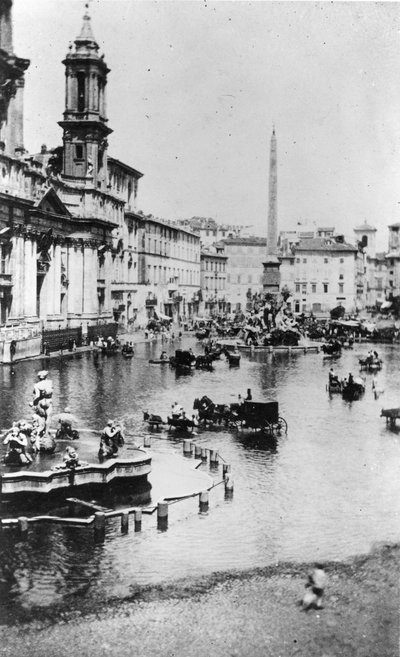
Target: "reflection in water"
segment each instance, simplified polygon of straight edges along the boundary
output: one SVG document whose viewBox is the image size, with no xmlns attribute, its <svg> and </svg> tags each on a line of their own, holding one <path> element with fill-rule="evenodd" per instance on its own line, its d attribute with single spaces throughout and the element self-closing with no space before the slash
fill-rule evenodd
<svg viewBox="0 0 400 657">
<path fill-rule="evenodd" d="M 243 354 L 239 368 L 229 368 L 225 361 L 216 361 L 214 371 L 196 371 L 186 376 L 177 376 L 173 369 L 147 364 L 160 353 L 159 345 L 139 345 L 133 360 L 92 354 L 21 363 L 0 369 L 0 429 L 10 426 L 12 420 L 26 416 L 36 371 L 46 368 L 54 382 L 55 414 L 68 404 L 88 429 L 100 430 L 110 417 L 123 421 L 129 439 L 140 443 L 148 430 L 141 417 L 145 408 L 166 418 L 173 402 L 178 401 L 190 415 L 194 398 L 207 394 L 217 403 L 232 403 L 250 387 L 255 400 L 278 400 L 279 414 L 288 421 L 289 434 L 268 442 L 258 436 L 224 429 L 200 431 L 193 437 L 200 446 L 217 450 L 231 466 L 235 485 L 234 499 L 226 501 L 222 485 L 210 493 L 210 509 L 207 515 L 199 515 L 197 498 L 171 506 L 168 532 L 159 534 L 154 516 L 145 516 L 142 532 L 121 537 L 119 520 L 108 523 L 105 545 L 94 544 L 92 532 L 43 525 L 31 531 L 28 543 L 19 542 L 13 533 L 6 532 L 1 555 L 1 594 L 10 609 L 69 604 L 76 593 L 76 603 L 96 606 L 96 600 L 127 595 L 142 585 L 191 574 L 197 575 L 215 570 L 261 566 L 277 560 L 301 560 L 339 558 L 368 550 L 374 541 L 399 539 L 400 514 L 400 439 L 398 433 L 389 431 L 379 413 L 382 407 L 399 406 L 400 369 L 397 347 L 379 347 L 385 366 L 378 376 L 385 392 L 375 401 L 371 386 L 372 376 L 366 373 L 367 385 L 363 400 L 346 404 L 339 395 L 329 396 L 326 389 L 330 364 L 323 361 L 321 354 L 286 353 Z M 182 454 L 182 435 L 164 430 L 151 436 L 155 467 L 150 479 L 152 504 L 165 496 L 166 480 L 162 466 L 163 457 Z M 358 346 L 344 354 L 334 367 L 340 375 L 358 372 L 358 359 L 368 349 Z"/>
</svg>

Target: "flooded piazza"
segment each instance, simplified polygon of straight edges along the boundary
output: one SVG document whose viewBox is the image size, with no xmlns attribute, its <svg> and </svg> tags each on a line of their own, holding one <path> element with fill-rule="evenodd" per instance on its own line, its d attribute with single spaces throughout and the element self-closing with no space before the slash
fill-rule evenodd
<svg viewBox="0 0 400 657">
<path fill-rule="evenodd" d="M 384 391 L 377 400 L 372 393 L 372 375 L 365 372 L 366 392 L 362 399 L 349 404 L 338 395 L 329 396 L 326 387 L 331 362 L 318 353 L 242 353 L 240 368 L 230 368 L 223 358 L 215 363 L 214 371 L 197 371 L 179 377 L 172 368 L 149 365 L 148 360 L 159 356 L 160 344 L 138 344 L 134 359 L 124 360 L 120 354 L 107 358 L 87 352 L 64 357 L 22 362 L 0 370 L 1 428 L 6 428 L 25 413 L 37 370 L 46 367 L 54 384 L 54 413 L 68 405 L 87 430 L 101 430 L 110 417 L 123 423 L 127 438 L 141 445 L 149 432 L 143 420 L 144 409 L 166 418 L 173 402 L 178 401 L 191 415 L 194 398 L 207 395 L 219 403 L 233 403 L 251 387 L 253 399 L 279 401 L 279 413 L 288 422 L 288 434 L 269 440 L 233 430 L 196 430 L 193 440 L 202 447 L 218 451 L 231 468 L 234 481 L 234 498 L 225 500 L 223 485 L 211 489 L 209 513 L 199 513 L 197 496 L 170 506 L 168 532 L 158 532 L 154 515 L 143 516 L 142 532 L 121 535 L 119 518 L 108 522 L 104 544 L 93 542 L 93 528 L 74 528 L 48 524 L 31 526 L 28 541 L 20 541 L 12 530 L 3 532 L 1 559 L 2 618 L 26 609 L 75 606 L 93 607 L 97 601 L 126 598 L 145 585 L 172 581 L 181 577 L 269 565 L 278 561 L 336 560 L 368 551 L 375 542 L 399 540 L 400 530 L 400 433 L 387 427 L 380 408 L 399 406 L 400 354 L 397 345 L 376 346 L 385 364 L 377 376 Z M 169 494 L 178 460 L 186 467 L 182 454 L 183 437 L 165 430 L 152 434 L 153 469 L 149 478 L 152 488 L 146 504 L 155 504 Z M 358 359 L 367 353 L 369 346 L 359 344 L 344 352 L 334 367 L 341 376 L 359 372 Z M 202 345 L 187 337 L 182 344 L 200 353 Z M 89 440 L 99 441 L 94 432 Z"/>
</svg>

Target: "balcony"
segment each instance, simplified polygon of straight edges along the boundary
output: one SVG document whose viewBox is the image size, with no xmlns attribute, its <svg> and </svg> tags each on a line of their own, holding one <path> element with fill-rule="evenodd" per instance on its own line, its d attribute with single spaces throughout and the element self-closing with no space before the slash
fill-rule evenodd
<svg viewBox="0 0 400 657">
<path fill-rule="evenodd" d="M 0 273 L 0 287 L 12 287 L 13 283 L 12 278 L 12 274 Z"/>
<path fill-rule="evenodd" d="M 158 306 L 157 305 L 157 298 L 153 297 L 155 298 L 149 298 L 145 300 L 145 305 L 147 308 L 152 307 Z"/>
</svg>

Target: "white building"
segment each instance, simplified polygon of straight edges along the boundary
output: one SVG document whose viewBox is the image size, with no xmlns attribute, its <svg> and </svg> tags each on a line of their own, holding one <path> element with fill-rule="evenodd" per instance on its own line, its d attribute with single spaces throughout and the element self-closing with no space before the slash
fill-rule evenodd
<svg viewBox="0 0 400 657">
<path fill-rule="evenodd" d="M 341 238 L 315 238 L 303 240 L 294 248 L 293 256 L 285 256 L 281 268 L 281 289 L 286 285 L 292 293 L 291 302 L 293 312 L 309 312 L 328 315 L 330 310 L 339 305 L 343 306 L 348 313 L 355 312 L 357 305 L 357 288 L 359 277 L 359 252 L 357 248 L 344 242 Z"/>
</svg>

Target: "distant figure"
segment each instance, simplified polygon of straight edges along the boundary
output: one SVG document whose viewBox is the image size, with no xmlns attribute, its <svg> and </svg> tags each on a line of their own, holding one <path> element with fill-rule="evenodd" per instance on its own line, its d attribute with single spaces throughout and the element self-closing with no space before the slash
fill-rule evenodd
<svg viewBox="0 0 400 657">
<path fill-rule="evenodd" d="M 247 389 L 247 394 L 245 400 L 246 401 L 251 401 L 252 399 L 251 389 Z"/>
<path fill-rule="evenodd" d="M 372 380 L 372 390 L 374 394 L 375 399 L 378 399 L 379 395 L 384 392 L 384 388 L 382 386 L 379 382 L 377 375 L 374 375 L 373 379 Z"/>
<path fill-rule="evenodd" d="M 307 590 L 304 595 L 301 603 L 302 609 L 306 611 L 312 608 L 318 609 L 322 609 L 322 600 L 327 579 L 325 571 L 321 564 L 316 564 L 314 570 L 308 575 L 308 580 L 305 586 Z"/>
<path fill-rule="evenodd" d="M 333 368 L 331 367 L 329 371 L 329 383 L 336 383 L 338 379 L 337 380 L 337 376 Z"/>
<path fill-rule="evenodd" d="M 176 418 L 178 418 L 182 416 L 183 412 L 183 410 L 182 406 L 177 403 L 176 401 L 172 407 L 172 416 Z"/>
</svg>

